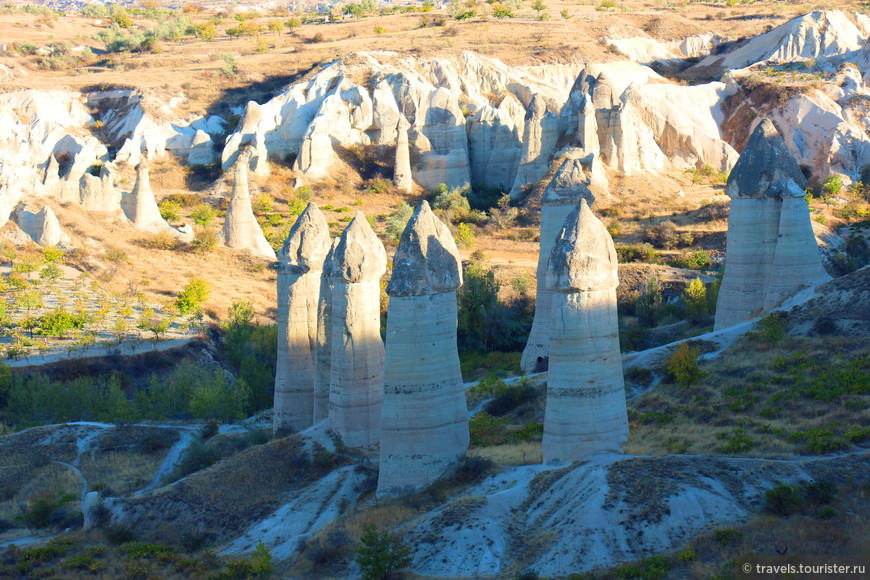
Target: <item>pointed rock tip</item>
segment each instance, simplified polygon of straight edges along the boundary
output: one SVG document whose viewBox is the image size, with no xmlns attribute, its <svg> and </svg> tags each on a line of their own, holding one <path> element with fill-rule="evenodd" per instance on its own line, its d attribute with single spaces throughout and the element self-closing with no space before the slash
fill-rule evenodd
<svg viewBox="0 0 870 580">
<path fill-rule="evenodd" d="M 417 208 L 408 223 L 403 233 L 393 261 L 393 272 L 386 291 L 390 296 L 399 297 L 432 295 L 456 290 L 462 283 L 462 269 L 458 250 L 447 225 L 437 218 L 425 200 Z"/>
<path fill-rule="evenodd" d="M 331 244 L 329 233 L 329 228 L 324 215 L 314 202 L 309 202 L 292 227 L 282 247 L 279 258 L 285 269 L 291 272 L 300 274 L 321 269 Z"/>
<path fill-rule="evenodd" d="M 778 190 L 770 187 L 774 182 L 781 180 L 791 180 L 802 189 L 807 188 L 807 180 L 796 160 L 788 149 L 782 136 L 770 119 L 765 118 L 755 129 L 729 176 L 725 193 L 731 197 L 775 197 Z"/>
<path fill-rule="evenodd" d="M 594 214 L 585 199 L 581 199 L 579 203 L 568 216 L 556 240 L 548 262 L 546 281 L 548 288 L 558 292 L 575 292 L 614 289 L 618 286 L 617 257 L 612 239 L 605 226 Z"/>
<path fill-rule="evenodd" d="M 382 243 L 373 230 L 362 212 L 358 212 L 349 224 L 333 249 L 324 267 L 325 274 L 340 281 L 351 283 L 367 281 L 381 278 L 386 270 L 386 252 Z"/>
</svg>

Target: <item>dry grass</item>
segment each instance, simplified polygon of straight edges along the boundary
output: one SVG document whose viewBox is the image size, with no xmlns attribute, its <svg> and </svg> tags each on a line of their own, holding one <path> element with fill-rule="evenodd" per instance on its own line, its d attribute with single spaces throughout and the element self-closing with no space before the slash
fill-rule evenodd
<svg viewBox="0 0 870 580">
<path fill-rule="evenodd" d="M 475 448 L 471 450 L 468 454 L 478 456 L 485 457 L 500 465 L 528 465 L 541 464 L 543 460 L 540 441 L 525 441 L 515 444 L 506 444 Z"/>
<path fill-rule="evenodd" d="M 77 498 L 81 495 L 82 480 L 79 475 L 69 467 L 55 463 L 50 463 L 28 470 L 28 478 L 15 491 L 13 495 L 4 501 L 0 502 L 0 519 L 11 522 L 23 514 L 30 501 L 41 496 L 56 496 L 60 494 L 69 494 Z"/>
<path fill-rule="evenodd" d="M 802 393 L 800 379 L 818 376 L 824 381 L 849 361 L 867 356 L 870 350 L 865 340 L 840 337 L 813 338 L 788 336 L 776 345 L 769 345 L 757 337 L 742 339 L 716 360 L 699 365 L 707 376 L 690 388 L 667 382 L 630 402 L 630 438 L 625 451 L 631 454 L 660 454 L 678 452 L 697 454 L 732 454 L 762 457 L 788 457 L 813 452 L 806 440 L 794 437 L 796 432 L 816 429 L 833 431 L 830 444 L 851 448 L 851 443 L 837 441 L 851 424 L 866 425 L 870 419 L 870 393 L 839 396 L 827 402 Z M 804 369 L 799 365 L 806 361 L 817 361 L 821 366 Z"/>
<path fill-rule="evenodd" d="M 88 453 L 81 459 L 80 468 L 87 478 L 91 486 L 98 485 L 103 485 L 111 489 L 117 494 L 126 494 L 141 488 L 146 485 L 157 471 L 163 460 L 162 454 L 152 454 L 133 452 L 113 451 L 115 452 Z"/>
</svg>

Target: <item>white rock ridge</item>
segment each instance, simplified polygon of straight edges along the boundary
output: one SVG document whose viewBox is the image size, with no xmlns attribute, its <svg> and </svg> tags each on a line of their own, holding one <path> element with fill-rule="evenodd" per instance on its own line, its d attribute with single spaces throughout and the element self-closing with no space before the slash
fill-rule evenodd
<svg viewBox="0 0 870 580">
<path fill-rule="evenodd" d="M 278 306 L 278 351 L 276 371 L 273 428 L 277 433 L 287 429 L 297 431 L 308 427 L 313 423 L 315 366 L 314 357 L 317 328 L 318 303 L 323 264 L 330 247 L 329 229 L 325 217 L 315 204 L 309 203 L 292 227 L 280 252 L 277 282 Z"/>
<path fill-rule="evenodd" d="M 262 230 L 257 222 L 252 209 L 248 181 L 248 167 L 250 159 L 250 153 L 245 155 L 241 155 L 234 167 L 234 176 L 233 185 L 229 208 L 226 215 L 222 231 L 224 245 L 233 249 L 244 249 L 261 256 L 272 259 L 276 259 L 276 254 L 264 235 Z"/>
<path fill-rule="evenodd" d="M 329 263 L 327 275 L 332 282 L 332 307 L 330 318 L 332 330 L 329 336 L 331 347 L 329 410 L 330 424 L 348 447 L 368 447 L 378 442 L 380 436 L 381 410 L 384 388 L 384 347 L 380 332 L 380 279 L 385 272 L 387 259 L 384 247 L 361 212 L 357 213 L 342 235 Z"/>
<path fill-rule="evenodd" d="M 398 494 L 419 489 L 433 482 L 466 451 L 469 441 L 466 404 L 456 343 L 457 317 L 456 289 L 462 284 L 462 269 L 458 251 L 447 226 L 436 217 L 425 200 L 415 211 L 404 231 L 393 261 L 393 273 L 386 290 L 390 298 L 387 327 L 380 465 L 377 493 L 382 496 Z"/>
<path fill-rule="evenodd" d="M 803 199 L 806 179 L 773 123 L 765 119 L 755 130 L 729 177 L 726 192 L 731 199 L 726 246 L 726 265 L 716 309 L 715 328 L 719 329 L 742 322 L 772 307 L 804 286 L 818 283 L 829 278 L 825 272 L 810 220 L 808 207 Z"/>
<path fill-rule="evenodd" d="M 546 283 L 553 293 L 551 309 L 549 370 L 542 450 L 545 463 L 570 463 L 600 452 L 620 452 L 628 436 L 628 426 L 618 331 L 616 289 L 618 285 L 616 252 L 612 239 L 602 222 L 592 212 L 584 198 L 567 218 L 554 244 L 547 270 Z"/>
</svg>

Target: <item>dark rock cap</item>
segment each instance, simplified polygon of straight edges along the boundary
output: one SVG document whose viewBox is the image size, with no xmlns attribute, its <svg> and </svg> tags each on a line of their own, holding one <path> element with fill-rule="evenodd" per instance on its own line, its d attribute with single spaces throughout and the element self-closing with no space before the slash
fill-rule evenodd
<svg viewBox="0 0 870 580">
<path fill-rule="evenodd" d="M 774 182 L 781 180 L 791 180 L 801 189 L 807 188 L 807 180 L 797 162 L 788 149 L 780 133 L 769 119 L 764 119 L 756 128 L 729 176 L 726 191 L 728 197 L 776 197 L 776 192 L 769 189 Z"/>
<path fill-rule="evenodd" d="M 321 269 L 331 244 L 328 225 L 323 214 L 316 205 L 311 201 L 294 223 L 280 251 L 279 260 L 286 271 L 301 274 L 314 270 Z"/>
<path fill-rule="evenodd" d="M 617 258 L 613 241 L 605 226 L 592 212 L 584 198 L 579 203 L 567 218 L 557 238 L 550 256 L 547 269 L 547 287 L 557 292 L 572 292 L 602 290 L 618 287 Z"/>
<path fill-rule="evenodd" d="M 427 202 L 423 201 L 417 208 L 408 223 L 403 233 L 393 261 L 393 272 L 386 291 L 389 296 L 400 297 L 432 295 L 456 290 L 462 283 L 462 275 L 461 262 L 457 248 L 448 227 L 435 216 Z"/>
</svg>

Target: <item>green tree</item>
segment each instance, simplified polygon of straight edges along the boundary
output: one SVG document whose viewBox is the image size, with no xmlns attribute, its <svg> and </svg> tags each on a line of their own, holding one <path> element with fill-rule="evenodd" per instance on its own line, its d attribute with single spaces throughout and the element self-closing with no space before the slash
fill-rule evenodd
<svg viewBox="0 0 870 580">
<path fill-rule="evenodd" d="M 388 238 L 395 242 L 399 241 L 404 230 L 413 213 L 413 209 L 405 202 L 401 202 L 391 214 L 387 218 L 385 232 Z"/>
<path fill-rule="evenodd" d="M 709 311 L 707 292 L 704 284 L 700 278 L 696 278 L 689 283 L 682 293 L 681 297 L 685 305 L 687 316 L 692 320 L 698 320 L 708 315 Z"/>
<path fill-rule="evenodd" d="M 387 531 L 379 532 L 372 524 L 368 524 L 363 527 L 361 539 L 362 546 L 358 547 L 356 561 L 361 567 L 362 577 L 366 580 L 388 580 L 394 573 L 410 565 L 412 561 L 410 548 L 406 546 L 398 535 Z"/>
<path fill-rule="evenodd" d="M 128 28 L 132 26 L 133 22 L 132 18 L 129 13 L 124 10 L 117 10 L 112 14 L 111 19 L 113 23 L 122 28 Z"/>
<path fill-rule="evenodd" d="M 293 17 L 295 18 L 291 18 L 284 22 L 284 26 L 289 30 L 291 34 L 294 34 L 295 29 L 301 26 L 301 21 L 297 18 Z"/>
<path fill-rule="evenodd" d="M 695 347 L 690 347 L 687 342 L 683 342 L 670 358 L 666 361 L 666 367 L 668 371 L 676 380 L 681 386 L 686 387 L 691 386 L 706 375 L 698 368 L 697 359 L 700 354 L 700 349 Z"/>
<path fill-rule="evenodd" d="M 474 230 L 470 224 L 463 222 L 458 224 L 457 230 L 456 241 L 462 246 L 470 249 L 474 247 L 475 243 L 475 235 Z"/>
<path fill-rule="evenodd" d="M 196 224 L 202 227 L 208 227 L 217 216 L 217 212 L 213 207 L 204 203 L 199 205 L 191 212 L 190 216 Z"/>
<path fill-rule="evenodd" d="M 209 286 L 207 282 L 200 278 L 191 278 L 176 299 L 175 304 L 179 311 L 183 315 L 188 315 L 193 314 L 200 310 L 202 303 L 207 300 L 210 292 Z"/>
<path fill-rule="evenodd" d="M 531 7 L 534 10 L 540 15 L 541 12 L 546 9 L 546 6 L 542 0 L 534 0 Z"/>
<path fill-rule="evenodd" d="M 635 302 L 635 311 L 640 321 L 647 326 L 655 326 L 662 313 L 663 301 L 660 283 L 657 276 L 653 275 L 648 278 L 642 293 Z"/>
</svg>

